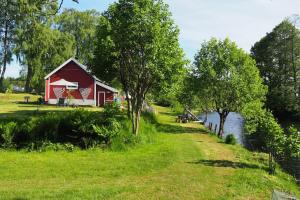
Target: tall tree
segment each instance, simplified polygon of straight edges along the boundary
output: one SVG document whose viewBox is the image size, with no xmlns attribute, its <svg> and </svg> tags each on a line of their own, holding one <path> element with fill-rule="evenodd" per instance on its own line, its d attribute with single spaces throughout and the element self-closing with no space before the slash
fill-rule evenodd
<svg viewBox="0 0 300 200">
<path fill-rule="evenodd" d="M 113 45 L 112 53 L 116 59 L 109 67 L 117 66 L 120 81 L 126 94 L 131 96 L 130 101 L 128 97 L 129 108 L 132 124 L 132 130 L 134 134 L 138 134 L 139 130 L 139 125 L 142 107 L 145 99 L 150 90 L 171 84 L 175 74 L 182 73 L 184 64 L 184 55 L 178 41 L 179 30 L 172 19 L 167 5 L 160 0 L 122 0 L 111 5 L 109 9 L 104 15 L 111 27 L 110 34 L 111 41 Z M 104 42 L 108 37 L 104 34 Z"/>
<path fill-rule="evenodd" d="M 23 19 L 18 23 L 16 47 L 16 54 L 22 65 L 26 67 L 27 71 L 25 89 L 28 93 L 34 88 L 38 93 L 43 87 L 43 76 L 57 65 L 73 55 L 73 39 L 71 35 L 52 29 L 53 13 L 57 8 L 57 2 L 49 0 L 41 0 L 39 1 L 35 1 L 24 3 L 21 8 Z"/>
<path fill-rule="evenodd" d="M 115 51 L 114 41 L 112 39 L 112 30 L 111 25 L 107 17 L 101 16 L 99 19 L 98 24 L 96 30 L 96 34 L 95 45 L 93 54 L 94 54 L 90 67 L 91 71 L 95 74 L 102 80 L 111 84 L 114 79 L 119 76 L 117 61 L 117 54 Z"/>
<path fill-rule="evenodd" d="M 268 85 L 269 89 L 267 96 L 267 107 L 276 113 L 289 112 L 300 113 L 300 37 L 300 32 L 290 20 L 286 19 L 273 29 L 271 33 L 269 33 L 253 46 L 251 50 L 251 54 L 255 60 L 266 85 Z"/>
<path fill-rule="evenodd" d="M 58 30 L 71 34 L 75 40 L 75 58 L 79 60 L 85 64 L 90 64 L 93 58 L 94 44 L 96 28 L 100 14 L 96 10 L 78 11 L 74 9 L 66 9 L 58 16 L 56 21 Z"/>
<path fill-rule="evenodd" d="M 216 39 L 212 39 L 209 41 L 203 43 L 200 50 L 195 57 L 194 68 L 194 78 L 199 88 L 205 88 L 205 90 L 202 89 L 200 95 L 204 95 L 211 101 L 213 109 L 217 111 L 220 117 L 220 122 L 218 135 L 222 136 L 224 130 L 224 126 L 226 118 L 230 112 L 240 112 L 243 108 L 246 105 L 250 102 L 263 100 L 265 95 L 266 89 L 260 76 L 254 60 L 246 53 L 241 49 L 237 47 L 235 43 L 227 39 L 220 41 Z"/>
<path fill-rule="evenodd" d="M 18 1 L 16 0 L 0 0 L 0 54 L 0 91 L 3 91 L 3 84 L 4 76 L 6 71 L 7 65 L 11 62 L 13 53 L 14 35 L 14 34 L 16 27 L 16 22 L 18 15 Z"/>
</svg>

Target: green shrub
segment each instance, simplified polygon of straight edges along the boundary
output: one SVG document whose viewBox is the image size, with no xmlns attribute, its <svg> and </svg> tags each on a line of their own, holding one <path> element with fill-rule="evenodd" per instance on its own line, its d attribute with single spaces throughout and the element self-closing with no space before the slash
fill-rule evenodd
<svg viewBox="0 0 300 200">
<path fill-rule="evenodd" d="M 170 100 L 170 99 L 165 97 L 161 97 L 161 98 L 156 99 L 156 104 L 160 106 L 166 107 L 170 107 L 172 104 L 172 100 Z"/>
<path fill-rule="evenodd" d="M 176 113 L 177 114 L 182 114 L 184 111 L 184 107 L 177 101 L 172 101 L 172 103 L 171 107 L 172 111 Z"/>
<path fill-rule="evenodd" d="M 147 122 L 153 124 L 157 124 L 158 122 L 156 114 L 153 112 L 143 112 L 142 115 L 143 119 Z"/>
<path fill-rule="evenodd" d="M 6 148 L 10 148 L 14 146 L 13 143 L 14 133 L 17 126 L 17 123 L 15 122 L 10 122 L 6 124 L 2 124 L 0 127 L 0 132 L 2 144 L 2 146 Z"/>
<path fill-rule="evenodd" d="M 30 152 L 35 150 L 39 151 L 54 150 L 54 151 L 64 149 L 72 151 L 73 147 L 77 147 L 85 149 L 106 146 L 111 146 L 111 148 L 118 150 L 123 150 L 132 145 L 143 142 L 149 142 L 153 141 L 153 134 L 157 132 L 155 126 L 157 123 L 156 117 L 154 113 L 143 113 L 140 128 L 140 134 L 137 136 L 131 133 L 131 125 L 130 120 L 126 119 L 117 105 L 111 104 L 113 105 L 107 105 L 103 113 L 97 112 L 92 112 L 81 109 L 77 109 L 69 112 L 62 112 L 50 113 L 21 120 L 17 119 L 4 120 L 0 125 L 0 145 L 5 148 L 27 148 Z"/>
<path fill-rule="evenodd" d="M 44 142 L 40 145 L 42 146 L 40 146 L 35 150 L 41 151 L 39 152 L 54 151 L 66 151 L 71 152 L 75 150 L 75 146 L 69 143 L 64 144 L 58 143 L 54 143 L 47 141 Z"/>
<path fill-rule="evenodd" d="M 36 120 L 34 120 L 35 122 L 35 126 L 33 132 L 32 139 L 36 141 L 41 141 L 46 140 L 55 142 L 58 141 L 58 130 L 59 122 L 61 121 L 62 115 L 55 113 L 48 113 L 47 115 L 41 116 Z"/>
<path fill-rule="evenodd" d="M 237 140 L 233 134 L 228 134 L 225 139 L 225 143 L 228 144 L 235 145 L 237 142 Z"/>
<path fill-rule="evenodd" d="M 117 103 L 112 103 L 110 104 L 105 104 L 104 108 L 103 117 L 106 118 L 110 118 L 115 117 L 119 115 L 120 115 L 121 111 L 120 110 L 120 105 Z"/>
</svg>

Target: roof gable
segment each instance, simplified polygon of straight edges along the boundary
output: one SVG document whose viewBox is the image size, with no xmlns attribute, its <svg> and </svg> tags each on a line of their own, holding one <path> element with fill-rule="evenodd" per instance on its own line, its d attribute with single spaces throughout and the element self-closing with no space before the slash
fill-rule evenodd
<svg viewBox="0 0 300 200">
<path fill-rule="evenodd" d="M 57 72 L 61 69 L 65 67 L 68 64 L 73 61 L 73 62 L 83 70 L 92 78 L 95 80 L 95 84 L 100 86 L 115 93 L 118 93 L 118 90 L 109 86 L 104 83 L 99 79 L 95 76 L 90 74 L 87 70 L 87 68 L 86 66 L 82 64 L 74 58 L 71 58 L 69 59 L 61 65 L 55 69 L 44 78 L 47 79 Z M 57 85 L 62 83 L 58 81 Z"/>
<path fill-rule="evenodd" d="M 82 64 L 74 58 L 71 58 L 69 59 L 61 65 L 48 74 L 45 78 L 46 79 L 47 79 L 57 72 L 68 64 L 73 61 L 74 63 L 82 69 L 90 76 L 94 79 L 100 81 L 97 77 L 93 76 L 87 71 L 87 67 L 86 66 Z"/>
</svg>

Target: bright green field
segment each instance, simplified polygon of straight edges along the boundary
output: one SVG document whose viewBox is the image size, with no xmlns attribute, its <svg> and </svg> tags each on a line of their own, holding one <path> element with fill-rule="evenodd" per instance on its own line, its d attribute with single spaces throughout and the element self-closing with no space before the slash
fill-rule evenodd
<svg viewBox="0 0 300 200">
<path fill-rule="evenodd" d="M 238 146 L 226 145 L 216 138 L 205 133 L 202 126 L 193 123 L 181 125 L 174 123 L 175 118 L 167 108 L 157 107 L 158 119 L 161 124 L 158 128 L 162 133 L 156 136 L 153 144 L 142 144 L 125 152 L 117 152 L 97 150 L 66 152 L 51 152 L 37 153 L 0 151 L 0 199 L 100 199 L 215 199 L 248 199 L 270 199 L 272 190 L 277 189 L 290 192 L 300 197 L 300 190 L 291 177 L 278 170 L 276 176 L 270 176 L 266 170 L 267 166 L 267 158 L 265 154 L 252 153 Z"/>
<path fill-rule="evenodd" d="M 35 105 L 35 103 L 40 96 L 24 94 L 6 94 L 0 93 L 0 118 L 3 117 L 18 117 L 26 115 L 36 114 L 37 110 L 40 112 L 62 111 L 67 111 L 72 109 L 74 108 L 65 107 L 61 107 L 45 105 Z M 83 108 L 85 109 L 95 111 L 99 111 L 103 110 L 101 108 L 97 108 L 87 107 L 88 108 Z M 24 103 L 24 99 L 25 95 L 30 97 L 29 102 L 28 104 Z"/>
</svg>

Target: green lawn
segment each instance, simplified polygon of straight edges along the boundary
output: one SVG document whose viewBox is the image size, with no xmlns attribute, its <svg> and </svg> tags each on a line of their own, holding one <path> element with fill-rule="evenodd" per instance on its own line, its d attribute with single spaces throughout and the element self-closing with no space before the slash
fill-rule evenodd
<svg viewBox="0 0 300 200">
<path fill-rule="evenodd" d="M 290 192 L 300 197 L 300 188 L 295 183 L 292 178 L 279 170 L 276 176 L 270 176 L 266 170 L 267 166 L 267 156 L 263 154 L 249 152 L 239 146 L 226 145 L 216 138 L 205 133 L 204 129 L 199 124 L 193 123 L 179 125 L 174 122 L 175 118 L 167 108 L 155 107 L 158 112 L 158 119 L 161 124 L 157 129 L 163 133 L 156 136 L 152 144 L 142 144 L 125 152 L 118 152 L 95 150 L 68 152 L 49 152 L 37 153 L 0 151 L 0 199 L 100 199 L 219 199 L 269 199 L 273 189 L 277 189 Z"/>
<path fill-rule="evenodd" d="M 45 112 L 62 111 L 66 111 L 74 109 L 75 108 L 67 107 L 59 107 L 51 105 L 36 105 L 37 100 L 40 96 L 35 95 L 21 94 L 6 94 L 0 93 L 0 118 L 7 117 L 20 117 L 37 113 L 37 110 L 42 113 Z M 95 111 L 99 111 L 103 110 L 101 108 L 91 107 L 87 107 L 83 109 L 85 109 Z M 29 96 L 30 97 L 29 102 L 28 104 L 24 102 L 24 98 L 25 96 Z"/>
</svg>

